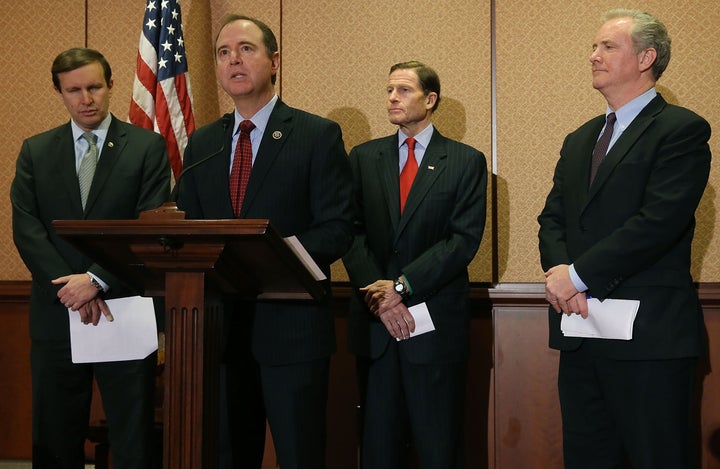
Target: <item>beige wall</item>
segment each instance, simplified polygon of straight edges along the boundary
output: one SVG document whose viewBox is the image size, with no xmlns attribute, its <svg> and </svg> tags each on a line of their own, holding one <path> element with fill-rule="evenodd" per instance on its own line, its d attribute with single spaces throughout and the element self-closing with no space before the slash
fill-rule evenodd
<svg viewBox="0 0 720 469">
<path fill-rule="evenodd" d="M 564 136 L 586 120 L 604 112 L 606 103 L 591 86 L 589 55 L 601 12 L 618 6 L 616 1 L 587 2 L 576 0 L 549 2 L 514 0 L 497 0 L 497 134 L 499 238 L 498 249 L 500 281 L 538 281 L 541 277 L 537 251 L 537 224 L 535 219 L 542 207 L 551 183 L 552 173 Z M 672 58 L 667 70 L 658 83 L 658 89 L 669 102 L 691 108 L 705 117 L 717 132 L 720 121 L 719 79 L 714 71 L 720 64 L 720 56 L 712 50 L 720 35 L 717 26 L 720 14 L 715 0 L 680 2 L 655 0 L 636 2 L 632 6 L 650 11 L 665 23 L 673 40 Z M 693 273 L 697 281 L 720 282 L 720 264 L 711 261 L 718 257 L 716 209 L 718 205 L 715 194 L 720 179 L 715 166 L 699 210 L 693 257 Z M 710 144 L 719 158 L 717 138 L 713 138 Z"/>
<path fill-rule="evenodd" d="M 232 11 L 260 17 L 272 27 L 281 42 L 282 62 L 278 90 L 286 103 L 334 119 L 342 125 L 348 149 L 362 141 L 392 133 L 384 112 L 385 80 L 391 63 L 417 58 L 436 68 L 441 76 L 443 101 L 435 120 L 442 133 L 477 147 L 497 163 L 490 194 L 488 225 L 481 249 L 471 268 L 473 281 L 531 282 L 542 281 L 537 252 L 537 216 L 549 188 L 553 168 L 564 136 L 589 118 L 604 111 L 604 101 L 591 87 L 588 56 L 601 11 L 617 5 L 602 1 L 591 6 L 580 0 L 562 2 L 495 0 L 497 85 L 495 116 L 492 107 L 491 1 L 483 0 L 398 2 L 385 0 L 365 3 L 321 0 L 246 2 L 223 0 L 183 0 L 182 7 L 197 125 L 205 124 L 232 109 L 232 104 L 217 87 L 212 64 L 212 41 L 222 15 Z M 51 87 L 49 68 L 54 55 L 68 47 L 88 45 L 104 52 L 114 69 L 113 113 L 125 120 L 129 108 L 136 53 L 145 1 L 55 0 L 40 3 L 18 0 L 5 7 L 0 22 L 2 105 L 0 109 L 0 192 L 8 194 L 17 153 L 24 138 L 64 122 L 68 117 Z M 686 3 L 653 0 L 633 5 L 656 13 L 667 25 L 674 40 L 673 59 L 658 88 L 668 100 L 691 108 L 707 118 L 715 128 L 720 120 L 720 103 L 716 94 L 718 78 L 712 73 L 720 64 L 714 45 L 718 43 L 720 14 L 714 0 L 702 0 Z M 697 281 L 720 282 L 719 264 L 703 260 L 717 257 L 718 247 L 714 240 L 718 173 L 715 168 L 699 211 L 693 270 Z M 15 280 L 29 277 L 13 246 L 8 197 L 0 205 L 0 280 Z M 493 116 L 497 123 L 496 155 L 492 155 Z M 336 268 L 337 279 L 347 278 L 341 268 Z M 497 214 L 497 224 L 489 217 L 493 206 Z"/>
</svg>

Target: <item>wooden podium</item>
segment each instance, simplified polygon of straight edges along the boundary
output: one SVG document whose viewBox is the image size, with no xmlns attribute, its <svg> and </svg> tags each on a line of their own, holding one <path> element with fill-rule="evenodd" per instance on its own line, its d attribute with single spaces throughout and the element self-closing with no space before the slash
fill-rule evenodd
<svg viewBox="0 0 720 469">
<path fill-rule="evenodd" d="M 58 234 L 100 265 L 147 296 L 165 296 L 166 322 L 166 352 L 163 421 L 163 462 L 166 469 L 214 468 L 218 466 L 218 428 L 220 306 L 207 300 L 216 293 L 236 295 L 240 297 L 282 300 L 319 300 L 327 293 L 322 283 L 316 280 L 302 259 L 271 226 L 267 220 L 256 219 L 214 220 L 185 220 L 182 212 L 157 210 L 143 213 L 139 220 L 65 220 L 52 222 Z"/>
</svg>

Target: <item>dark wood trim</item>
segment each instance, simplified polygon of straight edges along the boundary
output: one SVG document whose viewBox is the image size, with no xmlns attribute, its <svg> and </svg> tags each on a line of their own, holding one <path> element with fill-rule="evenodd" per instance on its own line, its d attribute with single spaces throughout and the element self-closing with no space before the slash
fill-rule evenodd
<svg viewBox="0 0 720 469">
<path fill-rule="evenodd" d="M 476 283 L 471 285 L 470 298 L 473 303 L 491 307 L 534 306 L 545 306 L 543 283 L 500 283 L 492 285 L 487 283 Z M 0 303 L 29 301 L 31 281 L 26 280 L 0 280 Z M 720 306 L 720 282 L 707 282 L 697 284 L 700 299 L 703 306 Z M 339 300 L 348 299 L 353 292 L 348 282 L 342 282 L 332 284 L 333 297 Z"/>
<path fill-rule="evenodd" d="M 486 303 L 491 307 L 545 306 L 544 283 L 526 283 L 500 283 L 496 284 L 482 283 L 471 284 L 470 297 L 474 305 Z M 720 306 L 720 282 L 696 283 L 702 306 Z M 333 284 L 333 294 L 336 299 L 348 298 L 351 293 L 351 286 L 346 282 Z"/>
<path fill-rule="evenodd" d="M 31 281 L 16 281 L 4 280 L 0 282 L 0 303 L 17 302 L 29 302 Z"/>
</svg>

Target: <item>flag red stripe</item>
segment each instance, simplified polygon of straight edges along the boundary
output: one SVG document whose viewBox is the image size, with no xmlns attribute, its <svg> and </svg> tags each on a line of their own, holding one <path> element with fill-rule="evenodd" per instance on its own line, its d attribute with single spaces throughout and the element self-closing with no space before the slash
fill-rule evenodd
<svg viewBox="0 0 720 469">
<path fill-rule="evenodd" d="M 129 113 L 129 120 L 134 124 L 157 131 L 165 139 L 171 168 L 176 178 L 182 170 L 182 156 L 188 137 L 195 129 L 191 94 L 186 62 L 179 3 L 175 0 L 168 0 L 163 2 L 162 8 L 146 8 L 137 54 L 135 79 Z M 171 24 L 174 32 L 168 33 Z M 155 29 L 164 24 L 165 29 Z"/>
<path fill-rule="evenodd" d="M 175 87 L 179 102 L 183 112 L 183 118 L 185 123 L 186 133 L 188 136 L 195 130 L 194 115 L 193 115 L 191 98 L 187 92 L 186 76 L 184 74 L 175 77 Z"/>
<path fill-rule="evenodd" d="M 170 163 L 175 177 L 177 178 L 182 169 L 182 158 L 175 133 L 173 128 L 165 95 L 160 84 L 158 83 L 155 103 L 156 107 L 156 119 L 158 130 L 163 136 L 166 142 Z"/>
</svg>

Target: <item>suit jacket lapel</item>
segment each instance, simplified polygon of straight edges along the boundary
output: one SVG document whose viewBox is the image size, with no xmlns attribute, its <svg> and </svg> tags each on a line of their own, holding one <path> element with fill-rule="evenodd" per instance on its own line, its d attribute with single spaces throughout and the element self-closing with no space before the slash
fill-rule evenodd
<svg viewBox="0 0 720 469">
<path fill-rule="evenodd" d="M 445 169 L 445 160 L 447 156 L 445 142 L 445 138 L 435 129 L 424 155 L 422 161 L 408 197 L 405 208 L 401 217 L 397 232 L 397 237 L 401 234 L 407 224 L 426 196 L 436 180 Z"/>
<path fill-rule="evenodd" d="M 114 167 L 119 159 L 121 153 L 127 142 L 127 136 L 125 132 L 118 127 L 115 117 L 113 116 L 111 122 L 97 165 L 90 191 L 88 195 L 88 200 L 85 209 L 86 214 L 90 211 L 105 187 Z"/>
<path fill-rule="evenodd" d="M 292 114 L 289 107 L 278 99 L 271 114 L 264 132 L 251 173 L 241 211 L 240 218 L 244 217 L 267 177 L 270 170 L 276 161 L 281 150 L 293 130 Z"/>
<path fill-rule="evenodd" d="M 599 168 L 592 186 L 589 188 L 588 201 L 591 200 L 610 176 L 616 167 L 624 158 L 635 143 L 643 134 L 655 119 L 655 115 L 667 104 L 659 94 L 645 107 L 624 131 L 609 151 Z"/>
<path fill-rule="evenodd" d="M 396 134 L 386 137 L 383 143 L 383 146 L 375 156 L 375 160 L 377 179 L 379 182 L 378 187 L 386 201 L 386 206 L 392 225 L 393 230 L 396 230 L 400 219 L 399 186 L 399 163 L 398 136 Z"/>
<path fill-rule="evenodd" d="M 572 181 L 564 182 L 575 191 L 575 198 L 581 206 L 585 206 L 588 201 L 589 188 L 588 187 L 593 149 L 596 143 L 605 121 L 604 116 L 599 116 L 588 124 L 584 134 L 578 137 L 579 143 L 573 142 L 574 147 L 566 150 L 570 157 L 566 157 L 567 163 L 567 174 L 573 174 L 582 175 L 582 178 L 573 178 Z"/>
<path fill-rule="evenodd" d="M 73 205 L 73 209 L 77 214 L 78 219 L 82 217 L 82 206 L 78 178 L 76 169 L 75 152 L 75 144 L 70 123 L 67 123 L 57 135 L 54 149 L 57 149 L 58 157 L 53 168 L 49 168 L 59 177 L 66 189 L 68 194 L 73 194 L 70 198 Z"/>
</svg>

